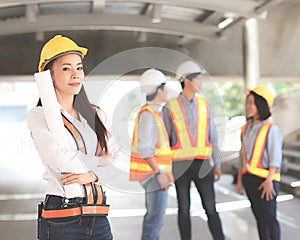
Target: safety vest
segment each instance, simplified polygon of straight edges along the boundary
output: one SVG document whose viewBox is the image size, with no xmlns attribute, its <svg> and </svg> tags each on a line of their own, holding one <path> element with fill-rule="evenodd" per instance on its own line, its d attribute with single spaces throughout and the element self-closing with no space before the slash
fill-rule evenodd
<svg viewBox="0 0 300 240">
<path fill-rule="evenodd" d="M 177 144 L 171 147 L 173 161 L 192 160 L 197 159 L 201 160 L 210 159 L 212 155 L 212 145 L 208 139 L 209 117 L 209 113 L 208 106 L 204 98 L 196 97 L 196 132 L 193 136 L 188 125 L 187 118 L 184 111 L 182 104 L 179 98 L 175 98 L 171 99 L 167 102 L 170 111 L 177 137 Z"/>
<path fill-rule="evenodd" d="M 249 161 L 247 161 L 247 158 L 244 144 L 243 143 L 243 138 L 244 136 L 249 123 L 246 123 L 242 128 L 241 135 L 242 143 L 242 147 L 243 165 L 242 172 L 243 174 L 248 173 L 255 175 L 262 178 L 267 178 L 268 174 L 269 174 L 269 170 L 264 168 L 262 164 L 262 160 L 268 135 L 269 130 L 273 123 L 272 121 L 266 121 L 262 126 L 259 131 L 256 137 L 251 157 Z M 280 181 L 280 169 L 277 169 L 276 172 L 273 177 L 273 180 Z"/>
<path fill-rule="evenodd" d="M 45 218 L 59 218 L 72 216 L 87 215 L 96 215 L 98 216 L 107 215 L 109 210 L 109 205 L 106 205 L 106 198 L 101 185 L 96 183 L 90 182 L 92 183 L 87 183 L 83 185 L 86 193 L 87 199 L 87 203 L 82 205 L 78 207 L 62 209 L 54 210 L 48 210 L 42 209 L 41 217 Z M 86 154 L 86 149 L 84 141 L 81 134 L 75 126 L 61 113 L 65 128 L 67 129 L 75 141 L 76 145 L 77 145 L 77 149 Z M 98 143 L 95 155 L 100 157 L 101 151 L 101 147 L 99 141 Z"/>
<path fill-rule="evenodd" d="M 135 120 L 135 125 L 133 134 L 131 150 L 130 173 L 130 178 L 129 176 L 130 181 L 140 181 L 144 180 L 152 174 L 154 174 L 153 170 L 143 158 L 141 158 L 138 152 L 138 124 L 139 118 L 142 112 L 147 111 L 151 113 L 154 117 L 156 121 L 158 128 L 158 136 L 155 145 L 155 150 L 154 157 L 158 165 L 158 167 L 168 175 L 171 181 L 173 181 L 172 170 L 172 160 L 171 151 L 168 138 L 167 132 L 163 123 L 159 115 L 154 110 L 150 105 L 146 104 L 139 111 Z"/>
</svg>

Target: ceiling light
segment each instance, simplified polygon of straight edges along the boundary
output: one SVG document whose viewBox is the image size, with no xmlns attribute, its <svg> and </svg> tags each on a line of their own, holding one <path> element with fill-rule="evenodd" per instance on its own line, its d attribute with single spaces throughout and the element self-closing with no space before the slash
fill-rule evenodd
<svg viewBox="0 0 300 240">
<path fill-rule="evenodd" d="M 218 28 L 221 29 L 223 29 L 233 22 L 233 17 L 230 17 L 226 18 L 218 24 Z"/>
</svg>

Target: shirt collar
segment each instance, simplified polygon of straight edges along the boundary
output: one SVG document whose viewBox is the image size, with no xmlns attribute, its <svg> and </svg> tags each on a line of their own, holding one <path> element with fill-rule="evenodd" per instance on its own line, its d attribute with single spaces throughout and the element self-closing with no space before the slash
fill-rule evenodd
<svg viewBox="0 0 300 240">
<path fill-rule="evenodd" d="M 262 121 L 261 121 L 253 126 L 252 124 L 253 122 L 252 118 L 251 120 L 248 121 L 250 121 L 250 125 L 253 127 L 258 128 L 260 128 L 265 122 L 273 120 L 272 119 L 272 117 L 270 117 L 266 119 Z"/>
<path fill-rule="evenodd" d="M 146 103 L 152 107 L 155 111 L 159 113 L 160 112 L 161 112 L 165 104 L 166 103 L 163 103 L 159 105 L 155 104 L 151 101 L 147 101 Z"/>
<path fill-rule="evenodd" d="M 61 111 L 64 115 L 66 117 L 70 120 L 75 120 L 79 121 L 76 119 L 65 110 L 63 109 L 61 105 L 59 105 L 60 107 L 60 113 Z M 84 119 L 80 113 L 78 113 L 80 121 L 82 124 L 86 124 L 87 122 L 85 118 Z"/>
<path fill-rule="evenodd" d="M 180 93 L 179 98 L 180 98 L 185 101 L 191 104 L 193 104 L 195 101 L 196 96 L 193 97 L 190 101 L 187 99 L 181 94 Z"/>
</svg>

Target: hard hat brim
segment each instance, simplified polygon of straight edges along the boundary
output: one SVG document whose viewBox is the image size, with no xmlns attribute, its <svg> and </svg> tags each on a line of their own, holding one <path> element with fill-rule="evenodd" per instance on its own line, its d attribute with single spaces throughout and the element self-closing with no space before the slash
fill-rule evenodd
<svg viewBox="0 0 300 240">
<path fill-rule="evenodd" d="M 274 100 L 274 96 L 270 89 L 266 88 L 268 87 L 262 86 L 257 86 L 256 88 L 252 89 L 247 88 L 247 90 L 246 88 L 247 94 L 251 94 L 249 93 L 252 92 L 256 94 L 266 100 L 267 103 L 269 108 L 271 108 L 273 106 Z"/>
<path fill-rule="evenodd" d="M 39 70 L 40 72 L 44 70 L 46 65 L 48 64 L 54 60 L 62 56 L 69 54 L 76 54 L 82 57 L 83 59 L 86 54 L 88 50 L 89 49 L 85 48 L 79 47 L 78 50 L 72 50 L 60 53 L 51 58 L 46 60 L 39 66 Z"/>
<path fill-rule="evenodd" d="M 187 77 L 190 75 L 194 74 L 201 75 L 205 74 L 207 72 L 203 71 L 200 71 L 202 72 L 198 72 L 188 73 L 182 76 L 178 76 L 177 78 L 179 79 L 176 79 L 180 82 L 182 82 L 186 79 L 189 79 Z"/>
</svg>

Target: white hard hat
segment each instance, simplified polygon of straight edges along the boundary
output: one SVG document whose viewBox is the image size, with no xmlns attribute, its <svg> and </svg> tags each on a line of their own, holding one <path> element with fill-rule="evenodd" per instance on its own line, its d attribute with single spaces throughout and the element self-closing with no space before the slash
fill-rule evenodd
<svg viewBox="0 0 300 240">
<path fill-rule="evenodd" d="M 184 78 L 190 74 L 195 73 L 201 73 L 205 72 L 199 65 L 194 62 L 190 60 L 190 61 L 183 62 L 183 63 L 179 65 L 176 72 L 177 76 L 179 79 Z"/>
<path fill-rule="evenodd" d="M 148 69 L 150 70 L 146 70 L 141 76 L 140 83 L 142 92 L 148 95 L 154 94 L 157 88 L 157 87 L 166 82 L 166 77 L 161 71 L 154 69 Z"/>
</svg>

